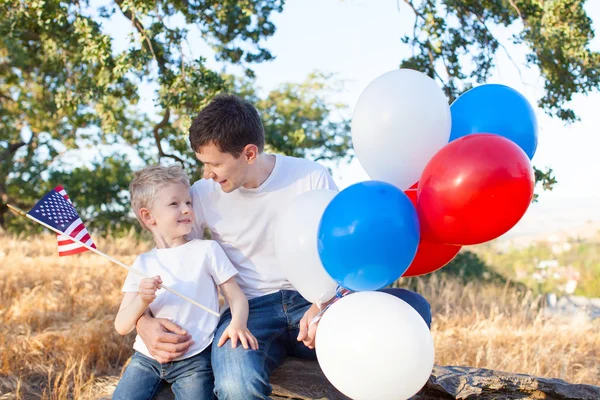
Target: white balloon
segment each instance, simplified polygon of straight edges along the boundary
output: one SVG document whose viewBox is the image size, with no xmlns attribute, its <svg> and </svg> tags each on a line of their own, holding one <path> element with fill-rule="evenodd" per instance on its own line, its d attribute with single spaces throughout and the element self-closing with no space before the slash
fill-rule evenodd
<svg viewBox="0 0 600 400">
<path fill-rule="evenodd" d="M 425 385 L 430 376 L 434 363 L 434 346 L 431 334 L 424 320 L 412 307 L 402 300 L 389 294 L 381 292 L 357 292 L 344 297 L 332 305 L 324 314 L 317 328 L 316 341 L 316 350 L 318 361 L 325 375 L 332 384 L 345 395 L 355 400 L 370 399 L 384 400 L 388 399 L 403 400 L 412 397 Z"/>
<path fill-rule="evenodd" d="M 400 69 L 385 73 L 370 83 L 360 96 L 356 105 L 352 119 L 352 141 L 359 161 L 371 179 L 387 182 L 395 185 L 403 191 L 417 182 L 426 165 L 435 153 L 449 142 L 451 128 L 451 116 L 448 100 L 441 89 L 435 81 L 423 73 L 408 69 Z"/>
<path fill-rule="evenodd" d="M 338 285 L 325 270 L 318 254 L 317 241 L 319 224 L 326 207 L 338 192 L 330 190 L 320 189 L 306 192 L 296 197 L 280 215 L 277 224 L 275 242 L 276 253 L 281 266 L 290 282 L 306 300 L 317 304 L 325 302 L 334 296 Z"/>
</svg>

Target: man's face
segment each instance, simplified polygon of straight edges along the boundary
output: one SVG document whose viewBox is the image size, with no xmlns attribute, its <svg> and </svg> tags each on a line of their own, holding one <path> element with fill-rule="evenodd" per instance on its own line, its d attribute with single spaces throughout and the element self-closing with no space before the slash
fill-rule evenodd
<svg viewBox="0 0 600 400">
<path fill-rule="evenodd" d="M 204 173 L 203 177 L 206 179 L 211 179 L 220 184 L 222 191 L 229 194 L 245 184 L 247 179 L 249 164 L 243 155 L 236 159 L 232 154 L 221 152 L 216 145 L 211 143 L 199 148 L 196 154 L 197 159 L 204 164 Z"/>
</svg>

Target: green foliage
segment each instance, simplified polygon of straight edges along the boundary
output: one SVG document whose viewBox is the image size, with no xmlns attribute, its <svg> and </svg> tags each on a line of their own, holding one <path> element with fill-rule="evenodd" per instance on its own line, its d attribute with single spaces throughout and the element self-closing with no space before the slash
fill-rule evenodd
<svg viewBox="0 0 600 400">
<path fill-rule="evenodd" d="M 559 293 L 564 293 L 566 281 L 570 278 L 574 278 L 578 281 L 574 294 L 590 297 L 600 297 L 600 241 L 600 237 L 588 240 L 573 240 L 562 243 L 539 243 L 523 248 L 513 248 L 506 251 L 500 251 L 494 250 L 493 246 L 482 246 L 477 249 L 478 256 L 486 263 L 493 266 L 496 271 L 509 279 L 521 282 L 535 291 L 542 293 L 552 292 Z M 544 261 L 554 261 L 558 263 L 558 267 L 546 267 L 541 269 L 539 264 Z"/>
<path fill-rule="evenodd" d="M 126 231 L 132 222 L 127 205 L 126 189 L 131 175 L 131 159 L 113 153 L 115 149 L 131 148 L 138 163 L 163 162 L 181 162 L 193 177 L 200 177 L 201 169 L 189 148 L 187 130 L 194 115 L 217 93 L 226 90 L 248 96 L 264 114 L 269 148 L 282 153 L 329 159 L 344 157 L 349 147 L 349 122 L 344 120 L 336 125 L 329 120 L 330 114 L 340 107 L 325 100 L 328 89 L 327 77 L 315 74 L 302 84 L 288 84 L 262 98 L 256 95 L 251 64 L 271 60 L 272 56 L 262 43 L 276 31 L 271 16 L 282 10 L 284 0 L 251 0 L 212 2 L 202 0 L 179 1 L 117 0 L 96 10 L 86 2 L 0 0 L 0 227 L 21 231 L 29 228 L 7 211 L 7 202 L 26 209 L 57 183 L 63 183 L 91 228 L 104 233 Z M 204 57 L 192 58 L 184 47 L 191 49 L 197 42 L 208 46 L 223 65 L 234 64 L 246 71 L 243 89 L 221 71 L 209 69 Z M 109 20 L 130 28 L 125 47 L 117 45 L 114 37 L 106 33 L 103 27 Z M 149 112 L 140 107 L 141 85 L 152 86 L 155 109 Z M 73 154 L 88 154 L 87 158 L 74 164 L 66 161 Z"/>
<path fill-rule="evenodd" d="M 285 83 L 269 93 L 265 98 L 259 98 L 256 94 L 252 80 L 233 80 L 234 91 L 256 105 L 263 118 L 268 151 L 304 158 L 305 157 L 317 160 L 335 160 L 347 154 L 351 147 L 350 132 L 350 120 L 342 117 L 342 113 L 347 107 L 342 104 L 331 104 L 328 100 L 327 95 L 338 91 L 341 84 L 335 80 L 332 75 L 313 72 L 300 84 Z"/>
<path fill-rule="evenodd" d="M 505 284 L 507 282 L 507 278 L 497 272 L 491 267 L 485 264 L 481 258 L 477 254 L 470 251 L 462 251 L 448 264 L 435 273 L 442 275 L 445 274 L 460 278 L 465 283 L 472 281 L 487 281 L 493 283 Z"/>
<path fill-rule="evenodd" d="M 341 112 L 344 107 L 328 101 L 328 92 L 337 89 L 330 76 L 314 74 L 301 84 L 285 84 L 263 97 L 257 94 L 251 64 L 271 60 L 273 56 L 262 44 L 276 31 L 271 17 L 283 9 L 284 0 L 194 1 L 112 0 L 98 10 L 86 2 L 0 0 L 0 228 L 25 229 L 21 221 L 7 213 L 7 202 L 27 209 L 58 181 L 65 184 L 86 218 L 94 219 L 90 226 L 106 233 L 109 228 L 124 232 L 131 223 L 124 192 L 131 172 L 131 162 L 181 162 L 193 177 L 200 177 L 201 169 L 188 149 L 187 132 L 191 119 L 216 93 L 227 90 L 251 99 L 263 114 L 269 150 L 301 157 L 332 160 L 348 156 L 350 124 Z M 483 82 L 491 75 L 496 51 L 502 46 L 489 27 L 517 25 L 516 41 L 530 50 L 527 62 L 538 67 L 545 81 L 545 95 L 539 104 L 544 110 L 569 122 L 576 119 L 574 112 L 565 106 L 575 93 L 586 93 L 599 87 L 599 54 L 588 49 L 594 34 L 581 0 L 561 0 L 542 2 L 535 0 L 509 0 L 461 1 L 405 0 L 416 14 L 414 34 L 404 40 L 414 48 L 414 56 L 402 62 L 402 66 L 422 70 L 440 82 L 451 100 L 477 82 Z M 206 60 L 214 55 L 224 65 L 235 65 L 244 72 L 245 78 L 234 78 L 209 67 Z M 106 30 L 107 22 L 118 23 L 130 31 L 119 39 L 120 46 Z M 551 171 L 536 170 L 536 179 L 547 190 L 556 182 Z M 152 88 L 153 111 L 141 108 L 142 97 L 141 85 Z M 88 154 L 74 167 L 65 160 L 74 154 Z M 115 149 L 133 149 L 134 159 L 113 154 Z M 197 55 L 197 49 L 211 47 L 211 54 Z"/>
<path fill-rule="evenodd" d="M 592 21 L 583 8 L 586 0 L 558 0 L 550 1 L 528 0 L 489 0 L 479 1 L 446 0 L 439 2 L 431 0 L 404 0 L 415 12 L 416 18 L 413 36 L 403 38 L 416 51 L 413 56 L 402 62 L 402 67 L 410 67 L 422 70 L 442 84 L 452 102 L 458 95 L 472 87 L 474 83 L 483 83 L 490 77 L 495 65 L 495 54 L 503 46 L 494 34 L 492 28 L 498 26 L 508 27 L 519 24 L 523 27 L 513 37 L 514 43 L 524 45 L 528 50 L 527 60 L 529 64 L 538 68 L 544 80 L 545 95 L 538 104 L 544 110 L 566 121 L 573 121 L 577 118 L 573 110 L 567 108 L 566 103 L 577 93 L 587 93 L 600 87 L 600 53 L 590 50 L 590 43 L 594 36 Z M 473 63 L 466 63 L 465 58 Z"/>
<path fill-rule="evenodd" d="M 415 23 L 412 35 L 407 36 L 402 40 L 413 48 L 413 55 L 402 61 L 401 67 L 416 69 L 426 73 L 440 83 L 451 102 L 476 84 L 485 83 L 490 77 L 495 66 L 496 53 L 501 49 L 508 52 L 494 33 L 498 27 L 513 27 L 516 31 L 511 40 L 527 50 L 527 65 L 538 69 L 544 82 L 545 95 L 539 100 L 538 106 L 548 113 L 568 122 L 577 121 L 577 115 L 567 104 L 576 93 L 587 93 L 600 88 L 600 52 L 590 50 L 590 44 L 595 34 L 592 28 L 592 21 L 584 9 L 585 0 L 556 0 L 550 1 L 530 0 L 403 0 L 415 13 Z M 556 182 L 551 169 L 543 171 L 535 168 L 536 181 L 547 191 Z"/>
<path fill-rule="evenodd" d="M 452 261 L 442 268 L 432 273 L 420 277 L 408 278 L 401 278 L 396 285 L 408 288 L 412 290 L 417 290 L 419 286 L 418 281 L 427 281 L 432 278 L 438 278 L 451 277 L 455 279 L 459 279 L 464 284 L 471 282 L 484 282 L 492 284 L 509 285 L 519 288 L 523 288 L 523 286 L 508 278 L 504 275 L 496 271 L 494 267 L 487 264 L 481 259 L 479 255 L 471 251 L 462 250 Z"/>
</svg>

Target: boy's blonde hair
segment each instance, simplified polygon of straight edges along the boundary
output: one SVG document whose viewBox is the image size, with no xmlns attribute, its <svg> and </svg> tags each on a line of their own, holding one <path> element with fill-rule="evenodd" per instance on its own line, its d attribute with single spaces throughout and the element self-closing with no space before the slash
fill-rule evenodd
<svg viewBox="0 0 600 400">
<path fill-rule="evenodd" d="M 178 164 L 173 164 L 168 166 L 156 165 L 151 165 L 135 172 L 134 177 L 129 186 L 129 190 L 131 198 L 131 204 L 136 217 L 140 224 L 145 229 L 149 229 L 141 219 L 140 212 L 141 208 L 150 208 L 155 200 L 157 192 L 165 185 L 171 183 L 181 183 L 190 188 L 189 178 L 182 167 Z"/>
</svg>

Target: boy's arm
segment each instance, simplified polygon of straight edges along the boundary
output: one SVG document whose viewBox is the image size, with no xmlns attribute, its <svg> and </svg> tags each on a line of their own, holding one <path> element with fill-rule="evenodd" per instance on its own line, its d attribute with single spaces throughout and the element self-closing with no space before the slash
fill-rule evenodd
<svg viewBox="0 0 600 400">
<path fill-rule="evenodd" d="M 233 276 L 219 286 L 230 307 L 232 319 L 229 325 L 219 340 L 218 345 L 220 348 L 230 337 L 232 341 L 232 347 L 236 347 L 238 338 L 245 349 L 251 348 L 254 350 L 258 350 L 258 341 L 250 332 L 247 328 L 248 312 L 248 302 L 246 297 L 236 282 Z"/>
<path fill-rule="evenodd" d="M 121 335 L 126 335 L 132 331 L 135 327 L 136 323 L 140 316 L 144 313 L 148 306 L 148 304 L 142 301 L 137 292 L 127 292 L 124 296 L 114 323 L 116 331 Z"/>
<path fill-rule="evenodd" d="M 140 283 L 139 288 L 139 292 L 129 292 L 125 294 L 118 312 L 114 323 L 116 331 L 121 335 L 125 335 L 131 332 L 135 327 L 138 320 L 144 313 L 150 304 L 156 297 L 155 293 L 162 282 L 158 276 L 148 279 L 143 279 Z"/>
</svg>

